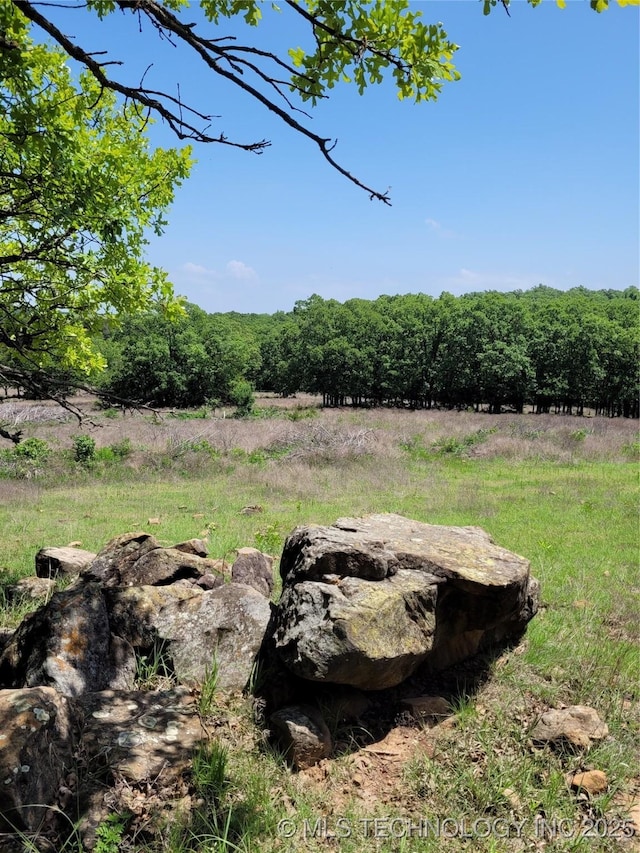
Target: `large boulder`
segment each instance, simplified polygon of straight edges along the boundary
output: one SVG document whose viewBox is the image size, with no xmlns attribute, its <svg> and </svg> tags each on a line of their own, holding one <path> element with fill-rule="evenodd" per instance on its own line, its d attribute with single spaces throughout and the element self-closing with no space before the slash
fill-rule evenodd
<svg viewBox="0 0 640 853">
<path fill-rule="evenodd" d="M 9 688 L 51 686 L 64 695 L 72 697 L 91 691 L 132 686 L 135 664 L 132 646 L 121 639 L 111 636 L 106 602 L 99 584 L 90 582 L 75 586 L 54 594 L 48 603 L 26 617 L 3 649 L 0 658 L 0 687 Z"/>
<path fill-rule="evenodd" d="M 201 540 L 193 539 L 171 548 L 163 548 L 153 535 L 142 532 L 133 532 L 113 538 L 83 571 L 83 577 L 99 581 L 105 588 L 157 585 L 169 585 L 179 582 L 186 582 L 211 588 L 221 585 L 225 582 L 224 563 L 206 557 L 206 544 Z"/>
<path fill-rule="evenodd" d="M 150 551 L 161 547 L 159 542 L 153 535 L 140 531 L 120 535 L 109 541 L 99 553 L 93 562 L 84 570 L 83 575 L 89 579 L 98 581 L 107 587 L 121 585 L 122 578 L 143 555 Z"/>
<path fill-rule="evenodd" d="M 68 700 L 51 687 L 39 687 L 30 689 L 0 690 L 0 832 L 33 831 L 48 823 L 48 819 L 56 816 L 59 794 L 65 788 L 67 775 L 74 767 L 78 731 L 82 716 L 72 700 Z"/>
<path fill-rule="evenodd" d="M 243 584 L 231 583 L 171 604 L 160 611 L 155 618 L 155 624 L 159 637 L 167 642 L 177 679 L 203 681 L 216 668 L 218 686 L 228 689 L 244 689 L 249 680 L 271 618 L 272 606 L 264 596 L 251 587 Z"/>
<path fill-rule="evenodd" d="M 539 585 L 529 574 L 529 561 L 494 544 L 489 535 L 478 527 L 447 527 L 425 524 L 392 514 L 380 514 L 358 519 L 341 519 L 330 527 L 307 526 L 296 529 L 286 541 L 281 561 L 283 592 L 276 611 L 274 637 L 277 654 L 291 672 L 305 679 L 342 683 L 372 691 L 398 685 L 423 664 L 437 670 L 453 664 L 490 645 L 518 636 L 538 609 Z"/>
<path fill-rule="evenodd" d="M 167 585 L 186 580 L 196 581 L 206 574 L 211 575 L 215 586 L 221 586 L 224 582 L 224 575 L 219 572 L 219 561 L 192 554 L 176 548 L 157 548 L 146 552 L 137 561 L 120 572 L 120 585 L 125 586 L 156 585 Z"/>
<path fill-rule="evenodd" d="M 139 650 L 144 651 L 154 646 L 161 646 L 178 680 L 203 681 L 216 666 L 219 686 L 229 689 L 243 689 L 247 683 L 271 617 L 272 606 L 266 598 L 254 589 L 244 584 L 230 583 L 211 590 L 189 589 L 176 585 L 156 587 L 148 586 L 115 589 L 106 591 L 111 628 L 114 633 L 126 640 Z"/>
<path fill-rule="evenodd" d="M 117 770 L 129 783 L 152 782 L 160 776 L 163 786 L 169 785 L 188 770 L 190 760 L 197 745 L 207 737 L 198 714 L 197 702 L 187 689 L 178 687 L 170 690 L 148 691 L 105 691 L 86 694 L 76 701 L 84 713 L 84 725 L 82 733 L 82 746 L 88 762 L 93 766 L 106 765 L 110 771 Z"/>
</svg>

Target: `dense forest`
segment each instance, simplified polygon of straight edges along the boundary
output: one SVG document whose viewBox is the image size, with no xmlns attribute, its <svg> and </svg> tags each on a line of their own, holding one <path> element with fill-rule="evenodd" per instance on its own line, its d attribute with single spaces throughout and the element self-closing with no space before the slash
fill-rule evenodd
<svg viewBox="0 0 640 853">
<path fill-rule="evenodd" d="M 352 299 L 343 303 L 314 296 L 297 303 L 291 312 L 271 315 L 209 314 L 190 304 L 183 318 L 171 323 L 158 314 L 141 315 L 104 337 L 100 345 L 110 365 L 101 382 L 110 393 L 159 406 L 193 406 L 222 403 L 247 406 L 253 388 L 291 395 L 301 390 L 322 395 L 324 405 L 472 408 L 497 413 L 506 410 L 521 412 L 529 405 L 536 412 L 583 413 L 587 408 L 601 415 L 639 417 L 640 291 L 633 286 L 624 291 L 575 289 L 562 292 L 541 285 L 528 291 L 471 293 L 457 298 L 444 292 L 438 299 L 422 294 L 382 296 L 375 300 Z"/>
</svg>

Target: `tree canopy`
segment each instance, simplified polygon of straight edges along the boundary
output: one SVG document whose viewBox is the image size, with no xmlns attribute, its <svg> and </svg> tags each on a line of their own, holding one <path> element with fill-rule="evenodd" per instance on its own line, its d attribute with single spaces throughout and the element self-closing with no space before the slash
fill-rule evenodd
<svg viewBox="0 0 640 853">
<path fill-rule="evenodd" d="M 0 316 L 0 371 L 5 381 L 37 387 L 57 371 L 75 371 L 84 376 L 104 364 L 90 338 L 108 318 L 150 307 L 156 300 L 175 311 L 172 289 L 163 272 L 145 261 L 145 229 L 162 230 L 165 212 L 177 187 L 190 171 L 190 149 L 152 150 L 144 133 L 145 121 L 132 106 L 118 106 L 114 92 L 104 91 L 88 72 L 75 82 L 62 51 L 30 40 L 27 21 L 9 3 L 0 5 Z"/>
</svg>

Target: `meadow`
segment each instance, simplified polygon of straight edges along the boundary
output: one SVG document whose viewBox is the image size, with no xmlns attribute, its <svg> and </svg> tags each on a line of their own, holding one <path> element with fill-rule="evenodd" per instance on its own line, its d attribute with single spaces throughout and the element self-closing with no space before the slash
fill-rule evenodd
<svg viewBox="0 0 640 853">
<path fill-rule="evenodd" d="M 474 661 L 432 685 L 450 700 L 455 712 L 447 725 L 428 730 L 399 717 L 396 756 L 347 748 L 353 735 L 336 720 L 334 734 L 342 749 L 321 767 L 295 774 L 263 743 L 251 699 L 214 698 L 209 712 L 220 721 L 218 743 L 194 762 L 193 787 L 196 810 L 158 836 L 150 836 L 141 818 L 123 811 L 108 851 L 283 851 L 324 850 L 429 851 L 438 849 L 494 851 L 629 850 L 629 810 L 640 822 L 640 736 L 638 441 L 637 420 L 543 415 L 493 415 L 447 411 L 321 410 L 313 398 L 259 398 L 256 417 L 235 420 L 228 411 L 208 410 L 154 414 L 93 410 L 87 423 L 52 418 L 53 411 L 23 420 L 24 436 L 47 441 L 48 454 L 18 463 L 8 450 L 0 460 L 0 588 L 32 572 L 38 548 L 74 542 L 96 552 L 111 538 L 126 531 L 147 529 L 167 545 L 199 535 L 208 537 L 210 556 L 232 560 L 236 548 L 250 544 L 278 557 L 287 534 L 296 526 L 377 512 L 396 512 L 428 523 L 482 526 L 501 545 L 526 557 L 542 586 L 543 605 L 519 646 L 489 661 Z M 544 709 L 575 704 L 593 705 L 610 727 L 610 736 L 585 755 L 532 747 L 528 734 Z M 594 768 L 607 773 L 608 789 L 595 797 L 570 790 L 566 774 Z M 400 821 L 450 816 L 449 836 L 415 829 Z M 5 602 L 1 618 L 5 631 L 14 626 L 32 604 Z M 78 435 L 91 436 L 96 448 L 85 460 L 77 460 Z"/>
</svg>

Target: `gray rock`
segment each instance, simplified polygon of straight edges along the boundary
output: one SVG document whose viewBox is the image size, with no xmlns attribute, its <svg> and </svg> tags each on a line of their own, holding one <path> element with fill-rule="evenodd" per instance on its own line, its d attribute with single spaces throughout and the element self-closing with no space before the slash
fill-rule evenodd
<svg viewBox="0 0 640 853">
<path fill-rule="evenodd" d="M 50 687 L 38 687 L 28 689 L 0 690 L 0 832 L 36 831 L 50 818 L 56 818 L 59 793 L 74 760 L 74 752 L 77 745 L 76 735 L 81 721 L 81 714 L 73 701 L 67 699 Z"/>
<path fill-rule="evenodd" d="M 59 575 L 68 576 L 76 576 L 86 569 L 96 557 L 95 553 L 72 547 L 46 547 L 39 550 L 35 558 L 35 568 L 36 576 L 40 578 L 54 578 Z"/>
<path fill-rule="evenodd" d="M 423 721 L 439 721 L 452 715 L 453 711 L 449 702 L 441 696 L 420 696 L 404 698 L 401 703 L 402 707 L 408 710 L 415 719 Z"/>
<path fill-rule="evenodd" d="M 435 670 L 450 666 L 488 646 L 519 635 L 538 608 L 539 584 L 529 574 L 529 561 L 494 544 L 488 534 L 476 526 L 460 528 L 429 525 L 388 513 L 359 519 L 341 519 L 330 527 L 300 527 L 286 541 L 281 561 L 283 592 L 277 608 L 274 636 L 277 653 L 291 672 L 306 679 L 330 681 L 373 690 L 397 685 L 423 664 Z"/>
<path fill-rule="evenodd" d="M 180 543 L 173 546 L 174 549 L 182 552 L 191 554 L 202 557 L 208 557 L 208 545 L 207 541 L 203 539 L 194 538 Z"/>
<path fill-rule="evenodd" d="M 285 589 L 278 606 L 278 626 L 275 633 L 276 647 L 285 664 L 298 676 L 316 681 L 327 681 L 367 689 L 382 689 L 396 685 L 409 676 L 426 658 L 432 647 L 435 625 L 436 586 L 425 582 L 425 575 L 402 570 L 383 582 L 370 581 L 352 577 L 345 578 L 337 584 L 303 581 Z"/>
<path fill-rule="evenodd" d="M 553 709 L 544 713 L 531 731 L 530 736 L 533 742 L 539 745 L 548 744 L 557 748 L 566 748 L 574 750 L 588 750 L 594 741 L 603 739 L 608 736 L 608 726 L 601 719 L 595 709 L 587 706 L 570 706 L 563 709 Z"/>
<path fill-rule="evenodd" d="M 6 586 L 4 591 L 8 601 L 15 601 L 21 599 L 45 599 L 51 595 L 55 590 L 56 584 L 54 580 L 46 577 L 34 577 L 33 576 L 23 578 L 11 586 Z"/>
<path fill-rule="evenodd" d="M 194 750 L 206 737 L 193 696 L 184 688 L 160 691 L 104 691 L 85 694 L 77 700 L 84 713 L 82 744 L 89 765 L 106 762 L 110 771 L 117 770 L 128 782 L 159 781 L 164 786 L 172 784 L 187 770 Z"/>
<path fill-rule="evenodd" d="M 183 600 L 202 594 L 201 590 L 191 587 L 183 587 L 176 584 L 169 586 L 148 586 L 122 587 L 105 590 L 105 594 L 111 631 L 116 635 L 126 640 L 136 648 L 146 649 L 152 647 L 158 638 L 157 620 L 160 613 L 166 608 Z"/>
<path fill-rule="evenodd" d="M 211 672 L 215 661 L 218 669 L 218 686 L 231 689 L 243 689 L 248 682 L 256 656 L 262 644 L 271 615 L 271 605 L 259 592 L 245 585 L 230 583 L 208 591 L 178 585 L 133 587 L 107 590 L 106 594 L 111 630 L 141 651 L 160 643 L 170 659 L 177 679 L 201 681 Z"/>
<path fill-rule="evenodd" d="M 271 604 L 251 586 L 231 583 L 170 604 L 160 610 L 154 620 L 158 636 L 167 641 L 178 679 L 204 680 L 215 664 L 218 674 L 218 686 L 229 689 L 243 689 L 249 681 L 255 660 L 260 649 L 271 617 Z"/>
<path fill-rule="evenodd" d="M 131 566 L 147 552 L 161 547 L 159 541 L 150 534 L 138 531 L 121 535 L 111 540 L 100 552 L 92 563 L 82 574 L 88 578 L 99 581 L 105 586 L 117 586 L 121 584 L 121 576 L 129 570 Z"/>
<path fill-rule="evenodd" d="M 134 563 L 121 569 L 119 584 L 123 586 L 167 585 L 182 580 L 190 579 L 196 581 L 205 574 L 213 576 L 218 586 L 224 584 L 224 576 L 218 572 L 219 561 L 209 559 L 173 548 L 156 548 L 146 552 Z"/>
<path fill-rule="evenodd" d="M 292 764 L 295 769 L 301 770 L 309 767 L 330 756 L 333 748 L 332 739 L 326 723 L 318 710 L 311 706 L 291 706 L 280 709 L 271 715 L 270 722 L 273 734 L 288 761 Z"/>
<path fill-rule="evenodd" d="M 273 572 L 273 558 L 264 554 L 257 549 L 248 547 L 238 549 L 238 556 L 232 567 L 232 582 L 241 583 L 251 586 L 266 597 L 270 598 L 274 587 Z"/>
<path fill-rule="evenodd" d="M 99 584 L 87 583 L 54 594 L 49 602 L 25 618 L 4 648 L 0 657 L 0 687 L 14 688 L 44 686 L 51 686 L 66 696 L 77 696 L 86 691 L 101 690 L 126 681 L 126 673 L 133 670 L 133 649 L 118 642 L 112 643 L 106 605 Z"/>
</svg>

